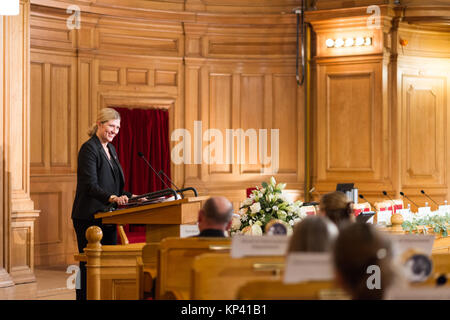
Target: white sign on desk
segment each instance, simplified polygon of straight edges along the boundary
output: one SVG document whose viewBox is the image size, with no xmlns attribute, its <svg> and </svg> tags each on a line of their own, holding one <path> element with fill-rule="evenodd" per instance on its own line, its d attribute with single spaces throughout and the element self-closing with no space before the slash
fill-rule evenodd
<svg viewBox="0 0 450 320">
<path fill-rule="evenodd" d="M 180 238 L 185 238 L 195 236 L 199 234 L 199 229 L 197 224 L 184 224 L 180 225 Z"/>
<path fill-rule="evenodd" d="M 421 217 L 431 214 L 431 207 L 419 207 L 418 209 L 418 213 L 419 217 Z"/>
<path fill-rule="evenodd" d="M 408 234 L 398 235 L 392 234 L 388 236 L 392 242 L 392 249 L 394 257 L 399 257 L 405 252 L 410 249 L 418 251 L 424 254 L 429 256 L 431 255 L 435 237 L 434 235 L 412 234 Z"/>
<path fill-rule="evenodd" d="M 439 215 L 441 216 L 445 216 L 448 212 L 450 215 L 450 205 L 440 205 L 439 208 Z"/>
<path fill-rule="evenodd" d="M 285 270 L 284 283 L 288 284 L 291 283 L 296 283 L 315 280 L 318 281 L 323 281 L 332 280 L 334 276 L 333 271 L 333 267 L 330 253 L 312 253 L 297 252 L 291 253 L 287 256 L 286 268 Z"/>
<path fill-rule="evenodd" d="M 391 220 L 392 212 L 389 210 L 385 210 L 383 211 L 378 211 L 377 214 L 377 224 L 386 225 L 391 225 Z"/>
<path fill-rule="evenodd" d="M 238 258 L 248 256 L 281 256 L 286 254 L 287 248 L 289 241 L 290 237 L 286 236 L 258 236 L 240 235 L 236 235 L 232 237 L 231 253 L 231 257 Z"/>
<path fill-rule="evenodd" d="M 409 210 L 411 209 L 400 209 L 395 212 L 402 215 L 404 221 L 412 221 L 413 217 L 413 213 Z"/>
</svg>

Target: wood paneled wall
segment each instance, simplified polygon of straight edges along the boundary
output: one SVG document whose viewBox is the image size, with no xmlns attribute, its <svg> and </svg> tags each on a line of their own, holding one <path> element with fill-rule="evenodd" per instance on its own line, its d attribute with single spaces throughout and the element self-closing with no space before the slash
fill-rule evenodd
<svg viewBox="0 0 450 320">
<path fill-rule="evenodd" d="M 248 144 L 253 139 L 251 129 L 255 129 L 257 142 L 259 129 L 268 129 L 268 156 L 273 148 L 270 129 L 279 129 L 279 169 L 275 177 L 285 183 L 294 198 L 304 199 L 305 183 L 311 176 L 316 196 L 335 189 L 337 182 L 353 182 L 371 202 L 383 200 L 382 189 L 397 199 L 402 190 L 421 205 L 427 200 L 419 195 L 422 188 L 439 200 L 447 199 L 449 189 L 447 164 L 449 160 L 447 129 L 449 122 L 447 110 L 449 95 L 449 29 L 443 25 L 426 23 L 424 17 L 443 13 L 443 9 L 418 8 L 413 0 L 406 3 L 407 7 L 395 7 L 392 0 L 366 1 L 309 1 L 306 17 L 312 28 L 310 106 L 305 106 L 304 88 L 296 85 L 295 70 L 296 37 L 295 16 L 289 13 L 301 3 L 295 0 L 253 1 L 178 0 L 168 1 L 145 1 L 89 0 L 67 1 L 31 0 L 31 196 L 42 213 L 36 225 L 36 262 L 41 265 L 71 263 L 76 246 L 70 215 L 75 190 L 77 151 L 87 138 L 86 131 L 95 120 L 99 109 L 110 106 L 169 109 L 170 132 L 185 128 L 191 133 L 190 143 L 184 140 L 185 153 L 190 154 L 191 163 L 171 164 L 175 184 L 195 187 L 203 194 L 228 196 L 236 206 L 245 198 L 245 189 L 271 177 L 270 173 L 260 174 L 264 166 L 259 155 L 252 164 Z M 249 135 L 244 152 L 246 163 L 238 163 L 236 139 L 233 163 L 209 163 L 212 135 L 217 142 L 217 132 L 202 136 L 209 129 L 218 129 L 225 141 L 227 129 L 241 129 Z M 353 48 L 327 48 L 324 41 L 339 36 L 371 36 L 373 44 L 367 47 Z M 81 10 L 81 29 L 67 29 L 68 3 L 78 5 Z M 372 28 L 367 25 L 368 14 L 365 5 L 380 5 L 380 28 Z M 305 115 L 311 112 L 310 132 L 305 133 Z M 179 137 L 171 143 L 172 149 L 183 140 Z M 399 40 L 407 40 L 408 44 L 402 48 Z M 311 159 L 310 167 L 304 159 Z"/>
<path fill-rule="evenodd" d="M 81 29 L 69 30 L 66 25 L 66 1 L 32 1 L 31 14 L 31 137 L 31 196 L 42 213 L 36 224 L 36 263 L 40 265 L 73 263 L 72 256 L 76 249 L 76 240 L 70 217 L 76 182 L 77 150 L 87 139 L 86 131 L 95 121 L 98 110 L 110 106 L 152 108 L 165 108 L 169 110 L 169 132 L 185 128 L 191 133 L 191 164 L 172 164 L 172 175 L 177 186 L 194 186 L 202 194 L 220 194 L 229 197 L 237 207 L 244 198 L 246 188 L 253 187 L 270 178 L 271 173 L 261 174 L 261 168 L 270 166 L 257 157 L 256 163 L 248 164 L 250 158 L 248 137 L 245 150 L 246 164 L 240 164 L 236 137 L 234 141 L 235 158 L 231 164 L 209 163 L 207 149 L 210 143 L 205 136 L 200 149 L 195 141 L 195 121 L 201 121 L 200 139 L 208 129 L 219 129 L 225 141 L 227 129 L 254 129 L 259 143 L 259 129 L 267 129 L 267 156 L 271 157 L 271 129 L 279 129 L 279 170 L 276 179 L 286 182 L 293 197 L 302 197 L 304 176 L 304 96 L 302 87 L 297 86 L 295 75 L 296 30 L 294 16 L 281 13 L 291 11 L 297 1 L 289 0 L 272 1 L 256 5 L 251 1 L 235 4 L 222 1 L 137 1 L 145 10 L 138 11 L 112 6 L 112 1 L 103 1 L 101 9 L 95 2 L 77 1 L 81 9 Z M 200 164 L 196 162 L 196 149 L 204 156 Z M 165 4 L 169 11 L 162 13 L 156 10 Z M 171 142 L 172 148 L 178 144 L 178 139 Z"/>
<path fill-rule="evenodd" d="M 353 182 L 371 202 L 383 200 L 382 190 L 386 190 L 392 197 L 402 198 L 398 192 L 402 191 L 422 207 L 426 202 L 435 208 L 433 203 L 419 193 L 423 189 L 440 203 L 449 198 L 448 172 L 448 117 L 447 110 L 449 103 L 449 67 L 450 29 L 437 21 L 433 24 L 424 21 L 422 15 L 427 15 L 426 11 L 415 10 L 414 6 L 392 12 L 390 6 L 381 6 L 380 28 L 374 28 L 367 25 L 368 15 L 357 15 L 355 10 L 339 10 L 343 14 L 348 11 L 349 17 L 337 19 L 329 13 L 311 12 L 308 17 L 312 24 L 315 33 L 317 54 L 312 61 L 316 77 L 312 87 L 315 101 L 313 140 L 313 183 L 320 194 L 333 190 L 337 182 Z M 349 36 L 372 36 L 373 45 L 365 48 L 326 48 L 325 39 Z M 418 22 L 414 25 L 400 22 L 402 18 Z"/>
</svg>

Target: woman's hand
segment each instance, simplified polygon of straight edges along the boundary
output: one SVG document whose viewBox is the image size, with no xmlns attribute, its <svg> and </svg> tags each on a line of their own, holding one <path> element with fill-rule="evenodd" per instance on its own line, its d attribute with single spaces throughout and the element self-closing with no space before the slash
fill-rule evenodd
<svg viewBox="0 0 450 320">
<path fill-rule="evenodd" d="M 140 202 L 144 202 L 148 200 L 145 196 L 144 198 L 140 198 L 136 201 Z M 132 198 L 137 197 L 139 197 L 139 195 L 137 195 L 133 194 L 132 197 Z"/>
<path fill-rule="evenodd" d="M 118 204 L 119 205 L 123 205 L 127 203 L 128 203 L 128 197 L 125 195 L 119 197 L 117 196 L 112 196 L 110 200 L 111 203 L 115 203 L 114 202 Z"/>
</svg>

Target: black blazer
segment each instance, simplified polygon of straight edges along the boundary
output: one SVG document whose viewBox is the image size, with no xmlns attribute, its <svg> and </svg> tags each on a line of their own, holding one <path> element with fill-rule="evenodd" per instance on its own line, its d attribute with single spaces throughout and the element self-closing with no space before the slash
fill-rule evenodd
<svg viewBox="0 0 450 320">
<path fill-rule="evenodd" d="M 224 231 L 216 229 L 206 229 L 199 233 L 201 234 L 198 235 L 194 237 L 226 237 Z"/>
<path fill-rule="evenodd" d="M 112 158 L 116 163 L 120 172 L 120 177 L 119 186 L 120 194 L 116 194 L 116 183 L 112 166 L 97 136 L 95 135 L 81 146 L 78 156 L 77 187 L 71 215 L 72 219 L 94 220 L 94 214 L 105 209 L 110 204 L 108 200 L 113 193 L 118 196 L 125 195 L 131 198 L 131 193 L 123 191 L 125 181 L 123 171 L 118 159 L 116 151 L 113 145 L 108 143 L 109 152 Z"/>
</svg>

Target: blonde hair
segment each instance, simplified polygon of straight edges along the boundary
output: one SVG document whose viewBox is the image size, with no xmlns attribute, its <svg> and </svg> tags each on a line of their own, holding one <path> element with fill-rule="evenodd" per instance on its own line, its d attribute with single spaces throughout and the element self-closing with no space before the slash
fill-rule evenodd
<svg viewBox="0 0 450 320">
<path fill-rule="evenodd" d="M 98 114 L 96 123 L 92 125 L 90 129 L 88 131 L 88 135 L 91 137 L 95 135 L 97 131 L 98 127 L 97 122 L 104 123 L 109 121 L 112 120 L 120 120 L 120 115 L 115 109 L 109 108 L 102 108 Z"/>
<path fill-rule="evenodd" d="M 350 202 L 344 192 L 336 191 L 323 195 L 320 201 L 320 211 L 324 213 L 329 219 L 339 226 L 341 223 L 349 221 L 353 211 L 353 205 L 351 201 Z"/>
</svg>

